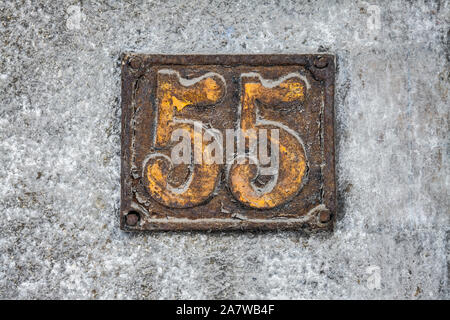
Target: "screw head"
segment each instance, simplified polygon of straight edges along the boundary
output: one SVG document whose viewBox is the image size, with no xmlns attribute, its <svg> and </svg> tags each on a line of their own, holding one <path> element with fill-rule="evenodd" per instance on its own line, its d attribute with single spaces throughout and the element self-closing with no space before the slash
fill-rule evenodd
<svg viewBox="0 0 450 320">
<path fill-rule="evenodd" d="M 129 62 L 130 67 L 134 69 L 139 69 L 141 66 L 141 61 L 140 59 L 136 57 L 132 57 Z"/>
<path fill-rule="evenodd" d="M 321 57 L 317 59 L 314 62 L 315 67 L 321 69 L 327 67 L 329 62 L 327 61 L 329 60 L 325 57 Z"/>
<path fill-rule="evenodd" d="M 330 221 L 331 217 L 330 213 L 328 212 L 330 211 L 321 211 L 319 215 L 319 221 L 322 223 L 326 223 Z"/>
<path fill-rule="evenodd" d="M 126 215 L 126 224 L 130 226 L 135 226 L 139 220 L 139 214 L 133 210 Z"/>
</svg>

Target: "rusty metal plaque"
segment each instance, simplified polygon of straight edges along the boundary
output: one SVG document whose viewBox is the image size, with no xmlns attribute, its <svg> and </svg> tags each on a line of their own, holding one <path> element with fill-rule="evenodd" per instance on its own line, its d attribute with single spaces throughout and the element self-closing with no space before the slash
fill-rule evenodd
<svg viewBox="0 0 450 320">
<path fill-rule="evenodd" d="M 148 55 L 128 53 L 122 57 L 122 130 L 121 197 L 120 226 L 125 231 L 152 230 L 332 230 L 336 209 L 334 131 L 334 93 L 335 59 L 333 55 Z"/>
</svg>

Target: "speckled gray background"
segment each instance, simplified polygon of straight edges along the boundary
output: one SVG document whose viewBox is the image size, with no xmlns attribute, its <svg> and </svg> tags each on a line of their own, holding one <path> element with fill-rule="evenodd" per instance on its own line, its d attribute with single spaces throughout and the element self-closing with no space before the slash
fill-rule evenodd
<svg viewBox="0 0 450 320">
<path fill-rule="evenodd" d="M 333 2 L 281 1 L 18 1 L 0 0 L 0 298 L 78 298 L 162 299 L 170 298 L 348 298 L 448 299 L 449 267 L 449 99 L 449 1 L 345 1 Z M 153 233 L 127 234 L 119 230 L 118 222 L 120 161 L 120 54 L 125 51 L 156 53 L 335 53 L 338 58 L 336 97 L 337 175 L 339 198 L 339 216 L 334 233 L 310 236 L 297 232 L 259 233 Z"/>
</svg>

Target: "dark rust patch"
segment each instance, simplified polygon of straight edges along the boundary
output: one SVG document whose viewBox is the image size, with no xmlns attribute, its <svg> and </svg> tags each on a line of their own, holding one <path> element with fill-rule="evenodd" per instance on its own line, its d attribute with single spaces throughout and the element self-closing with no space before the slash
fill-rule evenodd
<svg viewBox="0 0 450 320">
<path fill-rule="evenodd" d="M 334 135 L 334 90 L 335 58 L 331 55 L 146 55 L 128 53 L 122 57 L 122 152 L 121 175 L 121 228 L 127 231 L 150 230 L 266 230 L 285 229 L 329 230 L 333 228 L 336 206 Z M 249 140 L 245 141 L 247 163 L 239 163 L 236 150 L 231 163 L 195 163 L 195 148 L 205 159 L 209 141 L 205 136 L 213 128 L 223 139 L 223 158 L 226 158 L 226 132 L 230 129 L 238 129 L 257 134 L 263 129 L 271 133 L 266 136 L 268 143 L 279 146 L 279 163 L 275 174 L 261 173 L 264 166 L 249 163 Z M 178 142 L 170 138 L 177 129 L 183 129 L 192 140 L 201 139 L 197 148 L 193 144 L 191 164 L 170 163 L 171 152 Z M 194 122 L 204 124 L 200 131 L 194 131 Z"/>
</svg>

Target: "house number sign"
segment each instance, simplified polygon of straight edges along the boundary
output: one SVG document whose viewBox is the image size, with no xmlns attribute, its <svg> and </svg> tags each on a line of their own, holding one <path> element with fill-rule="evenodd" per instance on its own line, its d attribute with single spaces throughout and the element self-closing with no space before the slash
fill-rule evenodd
<svg viewBox="0 0 450 320">
<path fill-rule="evenodd" d="M 121 228 L 128 231 L 149 230 L 251 230 L 288 229 L 328 230 L 332 228 L 336 209 L 333 114 L 335 60 L 333 55 L 145 55 L 129 53 L 122 57 L 122 107 Z"/>
</svg>

